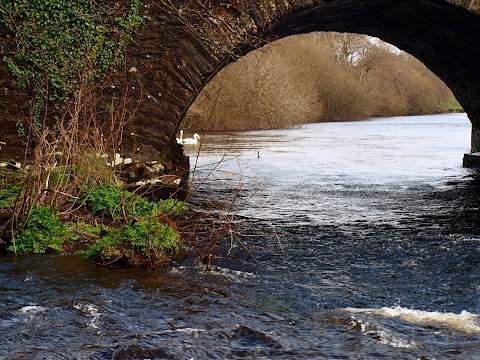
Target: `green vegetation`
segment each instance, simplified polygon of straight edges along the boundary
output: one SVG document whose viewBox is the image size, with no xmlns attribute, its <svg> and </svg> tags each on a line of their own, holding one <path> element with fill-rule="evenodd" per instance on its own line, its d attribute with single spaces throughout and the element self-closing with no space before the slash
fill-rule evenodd
<svg viewBox="0 0 480 360">
<path fill-rule="evenodd" d="M 174 199 L 161 200 L 156 202 L 141 197 L 118 186 L 106 185 L 98 185 L 88 191 L 85 187 L 82 198 L 72 200 L 77 206 L 77 213 L 90 214 L 88 223 L 81 221 L 67 221 L 63 224 L 57 212 L 46 206 L 35 206 L 25 211 L 13 233 L 13 238 L 6 250 L 18 254 L 42 253 L 55 251 L 60 252 L 70 248 L 83 247 L 78 252 L 98 263 L 112 263 L 119 261 L 132 265 L 153 268 L 159 264 L 166 263 L 185 249 L 174 226 L 173 217 L 184 212 L 188 209 L 185 203 Z M 4 207 L 10 206 L 12 198 L 19 196 L 20 186 L 16 186 L 0 192 L 5 198 Z M 65 220 L 76 217 L 72 216 L 64 216 Z"/>
<path fill-rule="evenodd" d="M 19 225 L 15 231 L 12 243 L 6 249 L 19 254 L 36 253 L 44 253 L 50 250 L 58 251 L 62 251 L 65 240 L 73 237 L 62 224 L 58 217 L 58 214 L 53 211 L 48 207 L 34 207 L 29 214 L 22 217 L 20 227 Z"/>
<path fill-rule="evenodd" d="M 95 261 L 103 263 L 109 263 L 120 260 L 143 264 L 153 267 L 160 262 L 169 262 L 172 256 L 176 255 L 185 249 L 184 245 L 180 242 L 179 235 L 170 225 L 162 223 L 157 219 L 144 219 L 138 221 L 132 220 L 127 224 L 112 228 L 107 235 L 100 238 L 86 250 L 81 250 L 78 252 L 84 254 Z"/>
<path fill-rule="evenodd" d="M 88 194 L 86 201 L 93 214 L 97 214 L 110 216 L 113 220 L 119 220 L 127 216 L 131 217 L 136 216 L 149 218 L 158 216 L 159 214 L 170 215 L 178 214 L 187 210 L 187 206 L 181 201 L 174 199 L 161 200 L 157 202 L 153 202 L 132 193 L 123 189 L 119 186 L 102 185 L 94 187 Z"/>
<path fill-rule="evenodd" d="M 184 248 L 180 241 L 179 236 L 171 224 L 170 217 L 183 212 L 188 209 L 184 203 L 174 199 L 162 200 L 154 202 L 124 190 L 119 186 L 112 186 L 105 185 L 94 187 L 88 194 L 85 202 L 92 213 L 110 219 L 112 225 L 105 231 L 105 235 L 99 238 L 86 250 L 78 251 L 97 262 L 106 263 L 119 260 L 144 263 L 153 266 L 158 262 L 167 261 L 173 256 L 181 252 Z"/>
</svg>

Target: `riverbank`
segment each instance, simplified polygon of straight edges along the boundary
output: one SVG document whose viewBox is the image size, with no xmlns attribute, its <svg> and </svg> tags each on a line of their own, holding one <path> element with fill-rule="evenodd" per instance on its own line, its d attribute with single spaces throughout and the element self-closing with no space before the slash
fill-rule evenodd
<svg viewBox="0 0 480 360">
<path fill-rule="evenodd" d="M 448 102 L 442 102 L 441 105 L 442 109 L 447 113 L 463 113 L 465 112 L 463 108 L 458 102 L 459 101 L 452 101 Z"/>
<path fill-rule="evenodd" d="M 0 249 L 1 253 L 30 254 L 61 252 L 73 252 L 82 254 L 91 261 L 96 263 L 151 268 L 170 264 L 186 250 L 177 231 L 176 221 L 188 210 L 188 206 L 180 197 L 185 198 L 186 185 L 180 176 L 158 176 L 161 164 L 126 164 L 126 158 L 116 164 L 107 163 L 106 158 L 94 156 L 88 164 L 77 163 L 74 167 L 60 165 L 49 167 L 33 163 L 26 166 L 16 162 L 2 162 L 0 168 L 0 216 L 2 220 Z M 144 180 L 137 180 L 140 172 Z"/>
</svg>

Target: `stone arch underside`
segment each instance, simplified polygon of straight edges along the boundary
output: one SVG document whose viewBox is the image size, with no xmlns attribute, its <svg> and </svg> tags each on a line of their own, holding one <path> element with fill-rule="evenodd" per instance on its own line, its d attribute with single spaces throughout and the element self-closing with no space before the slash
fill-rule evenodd
<svg viewBox="0 0 480 360">
<path fill-rule="evenodd" d="M 160 160 L 169 172 L 188 168 L 188 161 L 175 141 L 175 135 L 187 110 L 206 83 L 237 55 L 241 55 L 267 42 L 286 36 L 317 31 L 355 32 L 378 37 L 412 54 L 439 76 L 451 89 L 468 114 L 473 126 L 472 148 L 480 148 L 480 63 L 480 0 L 258 0 L 144 0 L 145 14 L 149 18 L 127 53 L 127 76 L 128 92 L 131 97 L 130 107 L 131 120 L 126 126 L 122 149 L 124 154 L 139 160 Z M 0 138 L 13 131 L 19 115 L 14 109 L 2 113 Z M 18 101 L 18 95 L 5 91 L 5 96 L 0 97 L 0 105 L 7 106 Z M 0 66 L 0 82 L 8 77 L 5 69 Z"/>
</svg>

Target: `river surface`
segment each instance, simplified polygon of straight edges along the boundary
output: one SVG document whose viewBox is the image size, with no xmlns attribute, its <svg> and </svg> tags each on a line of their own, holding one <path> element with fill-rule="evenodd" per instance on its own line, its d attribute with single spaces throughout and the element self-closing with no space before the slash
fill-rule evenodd
<svg viewBox="0 0 480 360">
<path fill-rule="evenodd" d="M 0 264 L 0 359 L 476 359 L 480 357 L 480 183 L 472 171 L 461 167 L 462 154 L 469 149 L 470 124 L 465 114 L 429 116 L 384 118 L 360 122 L 310 124 L 295 129 L 206 135 L 202 140 L 200 157 L 195 158 L 195 147 L 188 148 L 195 171 L 193 187 L 198 188 L 191 201 L 201 203 L 207 198 L 235 201 L 236 223 L 244 236 L 232 239 L 231 256 L 217 259 L 215 271 L 204 271 L 189 262 L 175 268 L 151 272 L 94 266 L 74 254 L 2 258 Z"/>
</svg>

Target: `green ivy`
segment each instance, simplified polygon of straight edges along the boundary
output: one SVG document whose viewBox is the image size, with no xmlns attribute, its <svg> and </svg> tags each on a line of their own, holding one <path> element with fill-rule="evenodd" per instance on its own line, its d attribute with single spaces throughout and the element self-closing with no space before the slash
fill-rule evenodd
<svg viewBox="0 0 480 360">
<path fill-rule="evenodd" d="M 107 75 L 118 70 L 123 62 L 125 50 L 131 40 L 134 33 L 147 19 L 139 14 L 141 4 L 139 0 L 131 0 L 129 11 L 120 16 L 112 9 L 107 8 L 101 1 L 87 0 L 2 0 L 0 4 L 0 25 L 9 30 L 14 40 L 9 46 L 10 55 L 3 58 L 7 67 L 16 80 L 20 89 L 32 91 L 32 114 L 34 129 L 37 133 L 44 125 L 41 120 L 46 103 L 53 103 L 57 109 L 61 109 L 66 101 L 74 97 L 82 81 L 100 81 Z M 9 44 L 0 44 L 3 48 Z"/>
</svg>

